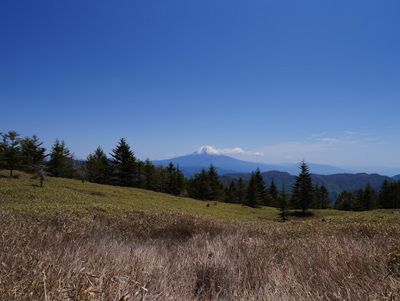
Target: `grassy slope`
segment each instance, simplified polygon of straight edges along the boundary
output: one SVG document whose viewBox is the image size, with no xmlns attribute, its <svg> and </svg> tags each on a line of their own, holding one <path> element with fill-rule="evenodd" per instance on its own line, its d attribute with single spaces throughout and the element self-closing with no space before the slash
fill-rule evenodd
<svg viewBox="0 0 400 301">
<path fill-rule="evenodd" d="M 206 202 L 163 194 L 140 189 L 119 187 L 89 183 L 83 183 L 76 180 L 52 178 L 47 179 L 44 188 L 37 187 L 38 181 L 30 179 L 29 175 L 20 173 L 20 179 L 0 178 L 0 209 L 17 212 L 26 213 L 42 214 L 60 212 L 67 212 L 82 215 L 95 213 L 110 214 L 128 214 L 138 212 L 173 213 L 184 213 L 226 220 L 251 221 L 277 221 L 278 210 L 274 208 L 264 207 L 255 209 L 240 205 L 212 202 Z M 340 222 L 356 221 L 393 222 L 400 221 L 399 213 L 392 210 L 356 213 L 352 212 L 344 212 L 333 210 L 315 210 L 315 218 L 323 218 Z"/>
<path fill-rule="evenodd" d="M 365 300 L 400 300 L 400 275 L 392 268 L 398 264 L 400 213 L 392 210 L 356 213 L 331 210 L 317 210 L 315 219 L 299 219 L 284 223 L 277 223 L 277 210 L 273 208 L 250 209 L 244 206 L 219 203 L 208 206 L 205 202 L 137 189 L 99 185 L 64 179 L 48 179 L 45 189 L 37 187 L 37 181 L 22 173 L 20 179 L 0 178 L 0 300 L 152 300 Z M 322 217 L 331 222 L 321 222 Z"/>
</svg>

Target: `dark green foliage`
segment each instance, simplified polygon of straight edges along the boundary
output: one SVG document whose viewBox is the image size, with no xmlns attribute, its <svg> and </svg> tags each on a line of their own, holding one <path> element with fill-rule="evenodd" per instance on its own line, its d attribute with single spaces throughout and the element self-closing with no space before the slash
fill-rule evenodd
<svg viewBox="0 0 400 301">
<path fill-rule="evenodd" d="M 13 170 L 20 168 L 22 164 L 21 159 L 21 154 L 20 141 L 19 134 L 14 131 L 10 131 L 6 133 L 1 133 L 1 137 L 2 139 L 0 149 L 0 167 L 10 170 L 10 177 L 13 177 Z"/>
<path fill-rule="evenodd" d="M 345 191 L 343 191 L 338 197 L 335 203 L 335 209 L 342 210 L 348 210 L 346 211 L 355 210 L 359 210 L 360 208 L 360 204 L 357 198 L 353 193 Z"/>
<path fill-rule="evenodd" d="M 113 172 L 113 183 L 122 186 L 135 186 L 137 183 L 137 165 L 136 159 L 133 152 L 128 144 L 124 138 L 121 138 L 116 148 L 112 150 L 111 157 L 113 158 L 112 162 Z"/>
<path fill-rule="evenodd" d="M 100 146 L 91 154 L 87 158 L 86 165 L 87 179 L 91 182 L 99 183 L 104 184 L 109 183 L 111 179 L 111 170 L 110 163 L 105 152 L 104 152 Z"/>
<path fill-rule="evenodd" d="M 225 202 L 229 203 L 246 204 L 246 199 L 247 189 L 246 184 L 241 177 L 238 181 L 232 180 L 229 185 L 229 186 L 225 188 Z"/>
<path fill-rule="evenodd" d="M 265 204 L 266 198 L 267 193 L 266 192 L 265 184 L 263 178 L 259 169 L 258 169 L 254 172 L 253 172 L 249 181 L 247 189 L 246 202 L 247 205 L 251 207 L 256 207 L 263 204 L 268 205 L 269 204 Z"/>
<path fill-rule="evenodd" d="M 325 186 L 323 185 L 320 186 L 316 185 L 314 189 L 314 197 L 313 202 L 310 207 L 316 209 L 327 209 L 329 206 L 329 192 Z"/>
<path fill-rule="evenodd" d="M 252 175 L 248 184 L 246 198 L 246 205 L 250 207 L 255 207 L 258 205 L 258 201 L 259 197 L 257 191 L 257 187 L 253 176 Z"/>
<path fill-rule="evenodd" d="M 208 174 L 204 169 L 199 173 L 194 175 L 188 182 L 188 188 L 187 186 L 189 196 L 196 199 L 205 200 L 209 200 L 211 195 L 211 186 L 209 180 Z"/>
<path fill-rule="evenodd" d="M 335 208 L 341 210 L 364 211 L 373 209 L 375 206 L 375 193 L 369 184 L 365 188 L 360 190 L 356 193 L 347 192 L 345 191 L 341 193 L 337 199 L 335 204 Z"/>
<path fill-rule="evenodd" d="M 292 193 L 292 197 L 291 202 L 293 207 L 297 209 L 301 209 L 304 215 L 306 211 L 312 203 L 314 197 L 312 181 L 308 166 L 303 160 L 300 167 L 300 174 L 296 177 L 296 181 L 293 187 Z"/>
<path fill-rule="evenodd" d="M 174 163 L 170 163 L 167 167 L 166 169 L 167 173 L 166 182 L 166 188 L 164 192 L 174 195 L 180 195 L 183 193 L 185 186 L 185 180 L 183 175 L 181 171 L 172 164 Z"/>
<path fill-rule="evenodd" d="M 69 150 L 66 146 L 64 141 L 56 140 L 52 147 L 51 153 L 50 154 L 50 158 L 47 165 L 48 172 L 53 176 L 58 177 L 65 177 L 69 178 L 73 176 L 73 161 L 72 156 Z"/>
<path fill-rule="evenodd" d="M 276 186 L 274 179 L 272 179 L 271 183 L 268 189 L 267 200 L 267 204 L 274 207 L 279 207 L 279 193 Z"/>
<path fill-rule="evenodd" d="M 223 186 L 219 178 L 219 177 L 218 173 L 216 169 L 212 164 L 209 168 L 208 172 L 208 176 L 210 187 L 210 200 L 223 200 L 224 195 L 224 191 Z"/>
<path fill-rule="evenodd" d="M 379 193 L 378 201 L 380 209 L 381 208 L 396 208 L 394 209 L 400 208 L 400 181 L 398 182 L 388 183 L 390 182 L 386 181 L 383 184 Z"/>
<path fill-rule="evenodd" d="M 43 144 L 35 134 L 31 137 L 27 137 L 20 141 L 21 147 L 21 151 L 22 165 L 24 170 L 30 172 L 37 172 L 38 170 L 43 168 L 44 162 L 46 149 L 42 146 Z"/>
<path fill-rule="evenodd" d="M 222 201 L 225 199 L 224 194 L 224 188 L 220 180 L 217 172 L 214 166 L 211 165 L 207 171 L 203 170 L 199 173 L 194 175 L 188 182 L 188 193 L 190 197 L 203 200 L 217 200 Z"/>
<path fill-rule="evenodd" d="M 238 192 L 236 183 L 232 180 L 229 185 L 227 189 L 226 187 L 225 194 L 225 202 L 230 203 L 239 203 L 238 196 Z"/>
<path fill-rule="evenodd" d="M 376 204 L 376 194 L 374 190 L 372 188 L 370 184 L 368 184 L 365 188 L 364 190 L 360 190 L 358 193 L 358 200 L 361 206 L 362 210 L 369 210 L 374 209 L 374 208 Z"/>
<path fill-rule="evenodd" d="M 247 187 L 246 184 L 241 177 L 240 177 L 237 183 L 237 202 L 241 204 L 245 204 L 246 198 Z"/>
<path fill-rule="evenodd" d="M 143 171 L 143 175 L 144 179 L 143 188 L 150 190 L 157 191 L 159 190 L 158 180 L 158 176 L 156 167 L 153 165 L 149 159 L 148 159 L 144 162 Z"/>
<path fill-rule="evenodd" d="M 108 183 L 123 186 L 137 187 L 160 192 L 163 192 L 175 195 L 180 195 L 184 193 L 185 189 L 185 179 L 181 171 L 172 164 L 165 168 L 161 167 L 155 167 L 148 159 L 144 162 L 136 159 L 133 152 L 124 139 L 121 139 L 111 155 L 113 160 L 109 160 L 104 152 L 100 147 L 92 154 L 88 156 L 86 164 L 87 176 L 90 181 L 101 183 Z"/>
</svg>

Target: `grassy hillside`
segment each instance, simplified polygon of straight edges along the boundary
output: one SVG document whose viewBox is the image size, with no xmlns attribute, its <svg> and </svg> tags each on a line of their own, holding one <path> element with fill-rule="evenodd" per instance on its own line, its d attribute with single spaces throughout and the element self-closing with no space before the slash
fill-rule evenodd
<svg viewBox="0 0 400 301">
<path fill-rule="evenodd" d="M 49 178 L 43 188 L 37 187 L 37 182 L 24 173 L 18 179 L 0 178 L 0 300 L 237 300 L 400 300 L 400 213 L 392 210 L 355 213 L 330 210 L 317 211 L 312 219 L 293 219 L 286 223 L 277 222 L 277 210 L 272 208 L 253 209 L 238 205 L 204 202 L 136 189 L 99 185 L 72 180 Z"/>
<path fill-rule="evenodd" d="M 274 208 L 264 207 L 254 209 L 246 206 L 216 202 L 207 202 L 139 189 L 96 184 L 76 180 L 56 178 L 47 178 L 43 188 L 38 187 L 38 180 L 31 179 L 29 175 L 20 172 L 18 180 L 5 177 L 0 178 L 0 209 L 15 212 L 40 214 L 53 213 L 73 213 L 78 215 L 93 214 L 111 215 L 130 214 L 140 212 L 182 214 L 182 213 L 223 220 L 257 222 L 273 222 L 278 220 L 278 210 Z M 346 212 L 334 210 L 315 210 L 314 219 L 324 219 L 337 222 L 353 222 L 367 221 L 377 223 L 398 221 L 400 214 L 393 210 L 383 210 L 371 212 Z"/>
</svg>

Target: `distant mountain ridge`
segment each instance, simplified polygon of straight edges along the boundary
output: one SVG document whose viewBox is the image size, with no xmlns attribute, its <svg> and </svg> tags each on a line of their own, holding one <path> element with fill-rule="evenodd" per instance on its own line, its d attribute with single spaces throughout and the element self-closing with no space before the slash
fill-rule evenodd
<svg viewBox="0 0 400 301">
<path fill-rule="evenodd" d="M 252 172 L 259 168 L 267 185 L 273 180 L 279 188 L 283 186 L 287 189 L 291 188 L 295 181 L 295 175 L 299 173 L 299 168 L 298 164 L 286 164 L 278 165 L 250 162 L 245 161 L 233 158 L 217 152 L 215 149 L 208 147 L 202 147 L 198 151 L 191 154 L 165 160 L 152 161 L 156 165 L 166 166 L 171 162 L 176 165 L 182 170 L 186 177 L 190 177 L 202 169 L 207 169 L 211 164 L 215 166 L 221 176 L 222 181 L 227 184 L 232 180 L 238 179 L 241 177 L 245 180 L 249 179 Z M 325 185 L 330 192 L 331 199 L 333 200 L 344 190 L 353 192 L 363 188 L 369 183 L 375 190 L 379 190 L 382 184 L 386 180 L 391 181 L 400 180 L 400 175 L 391 178 L 389 177 L 377 174 L 355 173 L 332 166 L 310 163 L 309 166 L 312 176 L 314 184 Z"/>
<path fill-rule="evenodd" d="M 378 192 L 384 180 L 393 181 L 393 178 L 376 174 L 368 174 L 364 173 L 350 174 L 344 173 L 342 174 L 324 175 L 312 174 L 313 184 L 324 185 L 329 189 L 331 200 L 333 200 L 343 191 L 347 191 L 354 192 L 365 187 L 368 183 Z M 268 186 L 274 179 L 275 184 L 281 189 L 282 185 L 286 189 L 291 189 L 295 181 L 296 177 L 286 172 L 272 171 L 262 173 L 265 182 Z M 228 183 L 232 180 L 236 180 L 241 177 L 245 180 L 249 179 L 251 174 L 247 173 L 243 174 L 237 173 L 235 174 L 226 174 L 221 177 L 224 183 Z"/>
<path fill-rule="evenodd" d="M 204 168 L 208 168 L 211 164 L 216 167 L 220 175 L 231 173 L 250 173 L 258 168 L 263 172 L 276 170 L 278 171 L 287 172 L 291 174 L 297 174 L 299 169 L 298 164 L 287 164 L 279 165 L 251 162 L 245 161 L 234 158 L 218 153 L 214 149 L 207 147 L 201 147 L 198 151 L 191 154 L 164 160 L 156 160 L 152 162 L 156 165 L 159 166 L 159 165 L 166 166 L 171 162 L 179 167 L 187 177 L 189 177 L 198 172 Z M 349 172 L 349 171 L 339 168 L 327 165 L 315 164 L 310 163 L 309 166 L 312 171 L 319 174 L 331 174 Z"/>
</svg>

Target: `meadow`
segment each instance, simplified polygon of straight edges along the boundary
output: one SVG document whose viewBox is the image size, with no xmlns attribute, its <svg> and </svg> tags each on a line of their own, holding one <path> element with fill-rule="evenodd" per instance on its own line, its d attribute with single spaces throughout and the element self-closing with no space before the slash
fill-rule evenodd
<svg viewBox="0 0 400 301">
<path fill-rule="evenodd" d="M 367 212 L 348 212 L 332 210 L 315 210 L 313 217 L 305 219 L 292 217 L 288 222 L 280 223 L 277 208 L 255 208 L 216 202 L 206 202 L 133 188 L 125 188 L 57 178 L 48 178 L 43 188 L 27 174 L 19 173 L 19 179 L 0 177 L 0 300 L 306 300 L 400 300 L 400 212 L 395 210 L 378 210 Z"/>
</svg>

